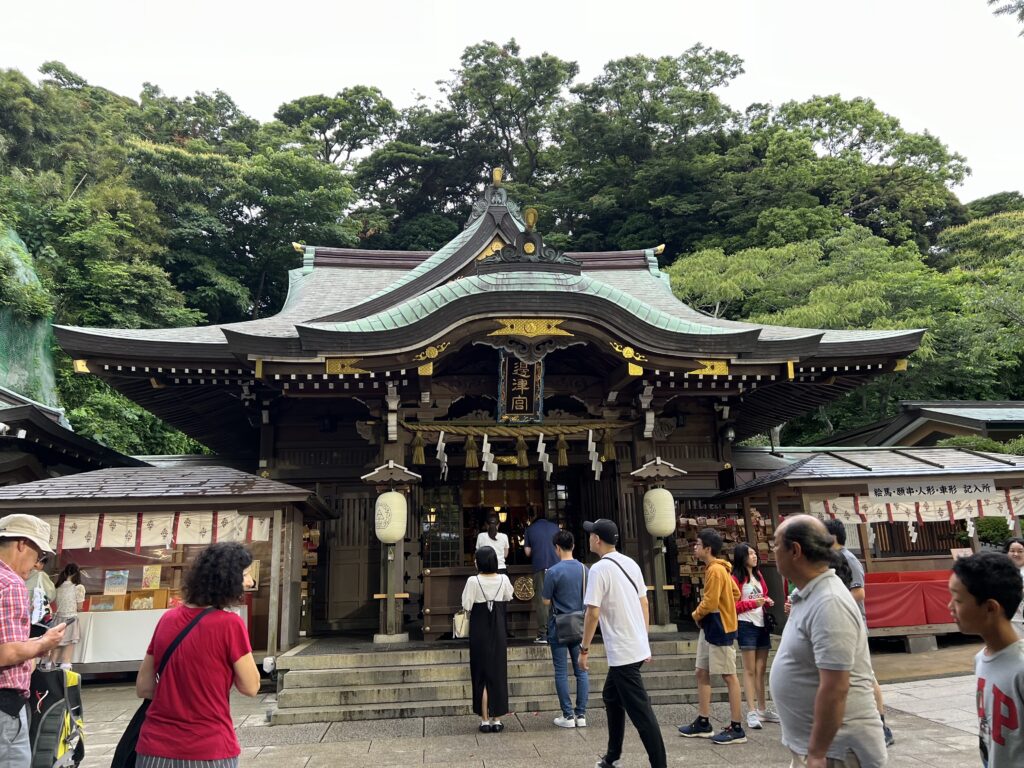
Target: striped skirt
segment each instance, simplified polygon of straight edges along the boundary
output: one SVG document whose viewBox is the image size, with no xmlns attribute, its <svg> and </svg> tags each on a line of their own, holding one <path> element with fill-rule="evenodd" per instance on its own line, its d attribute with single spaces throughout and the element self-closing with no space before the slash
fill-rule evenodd
<svg viewBox="0 0 1024 768">
<path fill-rule="evenodd" d="M 239 762 L 239 757 L 226 758 L 215 760 L 192 760 L 151 756 L 140 754 L 136 754 L 136 768 L 238 768 Z"/>
</svg>

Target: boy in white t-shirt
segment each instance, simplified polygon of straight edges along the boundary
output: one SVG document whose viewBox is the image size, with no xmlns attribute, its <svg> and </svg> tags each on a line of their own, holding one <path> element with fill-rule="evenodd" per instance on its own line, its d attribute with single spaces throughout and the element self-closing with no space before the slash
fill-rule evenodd
<svg viewBox="0 0 1024 768">
<path fill-rule="evenodd" d="M 979 717 L 979 747 L 983 768 L 1020 768 L 1024 763 L 1024 640 L 1019 640 L 1010 620 L 1021 600 L 1020 574 L 1017 568 L 1003 553 L 984 552 L 956 560 L 949 581 L 951 597 L 949 606 L 959 628 L 963 633 L 981 635 L 986 645 L 976 656 L 976 700 Z"/>
<path fill-rule="evenodd" d="M 647 630 L 649 610 L 644 577 L 636 562 L 617 551 L 618 529 L 612 520 L 600 519 L 582 524 L 589 537 L 589 548 L 602 558 L 591 567 L 584 601 L 586 608 L 580 663 L 584 670 L 589 669 L 589 649 L 599 622 L 609 668 L 602 694 L 608 722 L 608 745 L 606 753 L 596 764 L 595 768 L 615 768 L 621 756 L 627 713 L 635 726 L 647 752 L 651 768 L 666 768 L 667 760 L 663 739 L 640 673 L 641 667 L 651 656 Z"/>
</svg>

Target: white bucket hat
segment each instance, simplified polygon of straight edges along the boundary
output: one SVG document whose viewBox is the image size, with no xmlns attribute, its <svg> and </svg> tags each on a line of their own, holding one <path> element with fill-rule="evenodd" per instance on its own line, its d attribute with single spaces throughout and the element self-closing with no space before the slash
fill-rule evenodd
<svg viewBox="0 0 1024 768">
<path fill-rule="evenodd" d="M 0 519 L 0 539 L 9 538 L 22 538 L 30 540 L 44 552 L 54 554 L 54 550 L 49 545 L 51 528 L 48 523 L 34 516 L 25 514 L 11 514 Z"/>
</svg>

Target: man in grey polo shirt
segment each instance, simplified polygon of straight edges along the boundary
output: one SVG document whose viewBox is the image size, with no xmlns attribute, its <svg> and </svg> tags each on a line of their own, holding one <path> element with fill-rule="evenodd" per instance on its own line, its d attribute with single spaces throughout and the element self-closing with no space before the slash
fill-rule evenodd
<svg viewBox="0 0 1024 768">
<path fill-rule="evenodd" d="M 878 768 L 886 765 L 886 750 L 880 720 L 873 698 L 873 676 L 867 642 L 867 630 L 854 599 L 830 566 L 839 555 L 832 550 L 833 538 L 820 520 L 804 514 L 786 518 L 775 533 L 775 558 L 780 573 L 798 588 L 791 596 L 792 606 L 770 674 L 770 688 L 781 722 L 783 743 L 792 753 L 791 768 Z"/>
<path fill-rule="evenodd" d="M 845 526 L 841 520 L 831 519 L 824 522 L 828 531 L 835 539 L 833 548 L 841 554 L 850 568 L 851 580 L 848 587 L 860 611 L 863 621 L 867 621 L 865 604 L 866 596 L 866 581 L 865 570 L 859 559 L 846 547 L 847 534 Z M 886 723 L 884 714 L 885 710 L 882 692 L 876 676 L 873 689 L 876 707 L 881 719 L 886 746 L 892 746 L 895 742 L 894 735 Z"/>
</svg>

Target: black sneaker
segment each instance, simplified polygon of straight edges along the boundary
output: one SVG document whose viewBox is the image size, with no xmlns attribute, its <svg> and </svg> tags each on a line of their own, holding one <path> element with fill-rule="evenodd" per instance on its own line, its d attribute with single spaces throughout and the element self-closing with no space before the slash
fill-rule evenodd
<svg viewBox="0 0 1024 768">
<path fill-rule="evenodd" d="M 683 726 L 679 726 L 678 730 L 681 736 L 689 738 L 713 738 L 714 732 L 709 720 L 699 717 L 689 725 Z"/>
<path fill-rule="evenodd" d="M 731 725 L 722 730 L 720 733 L 711 737 L 711 742 L 718 745 L 737 744 L 745 743 L 747 741 L 744 730 L 740 727 L 735 727 Z"/>
<path fill-rule="evenodd" d="M 621 768 L 622 765 L 621 760 L 608 761 L 606 757 L 601 757 L 595 765 L 595 768 Z"/>
</svg>

